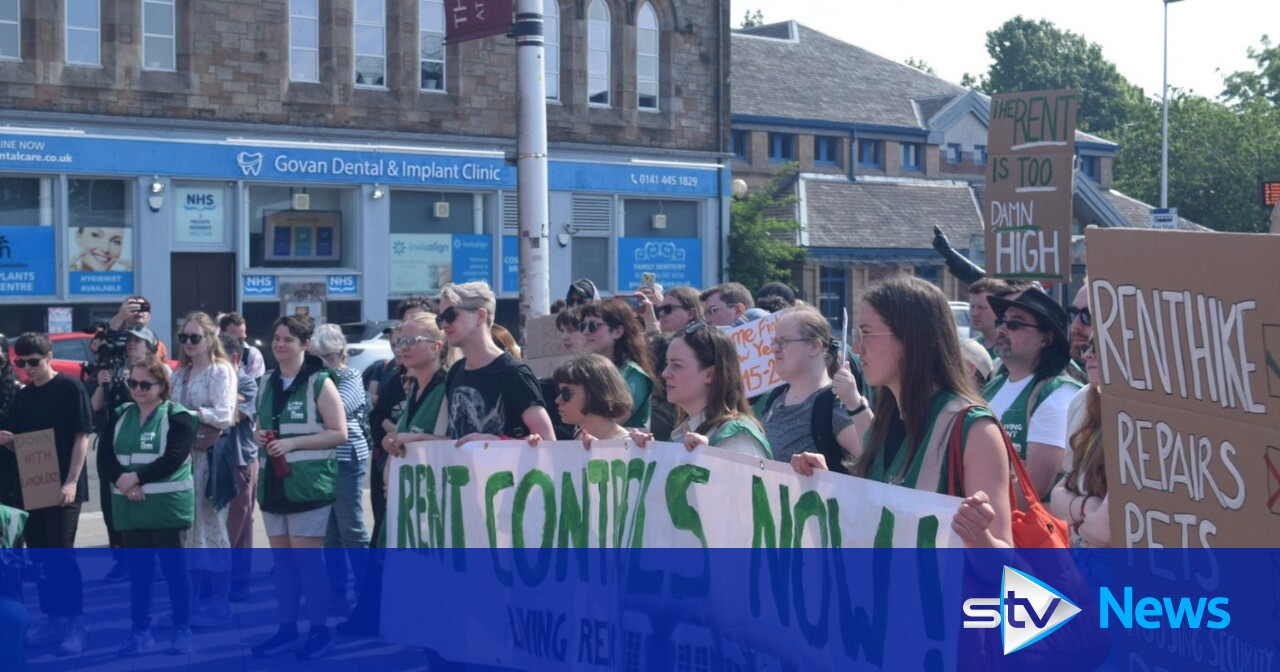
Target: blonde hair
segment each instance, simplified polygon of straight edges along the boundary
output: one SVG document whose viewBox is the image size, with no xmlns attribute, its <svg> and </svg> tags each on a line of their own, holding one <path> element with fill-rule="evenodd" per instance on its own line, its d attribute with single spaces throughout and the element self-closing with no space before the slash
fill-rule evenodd
<svg viewBox="0 0 1280 672">
<path fill-rule="evenodd" d="M 460 284 L 446 284 L 441 290 L 439 298 L 462 308 L 474 310 L 483 308 L 487 314 L 487 326 L 493 326 L 496 309 L 496 296 L 488 284 L 482 281 L 476 281 Z"/>
<path fill-rule="evenodd" d="M 434 313 L 424 312 L 403 321 L 393 328 L 392 333 L 401 332 L 407 325 L 413 325 L 419 328 L 430 338 L 442 344 L 439 355 L 442 367 L 445 368 L 450 362 L 450 347 L 448 347 L 446 336 L 436 323 Z"/>
<path fill-rule="evenodd" d="M 230 362 L 217 337 L 218 333 L 217 325 L 207 313 L 200 311 L 195 311 L 188 314 L 183 324 L 182 331 L 189 324 L 194 322 L 200 329 L 203 340 L 207 340 L 211 343 L 209 354 L 211 363 L 222 362 Z M 180 367 L 189 367 L 192 363 L 184 348 L 178 348 L 178 360 Z"/>
</svg>

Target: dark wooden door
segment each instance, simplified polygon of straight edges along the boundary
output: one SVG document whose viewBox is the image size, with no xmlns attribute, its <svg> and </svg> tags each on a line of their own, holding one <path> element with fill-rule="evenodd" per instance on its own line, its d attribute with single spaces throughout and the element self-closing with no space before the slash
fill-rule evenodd
<svg viewBox="0 0 1280 672">
<path fill-rule="evenodd" d="M 180 323 L 188 313 L 199 310 L 207 313 L 215 320 L 219 312 L 228 312 L 236 309 L 236 280 L 235 255 L 231 253 L 172 253 L 171 284 L 172 314 L 176 323 Z"/>
</svg>

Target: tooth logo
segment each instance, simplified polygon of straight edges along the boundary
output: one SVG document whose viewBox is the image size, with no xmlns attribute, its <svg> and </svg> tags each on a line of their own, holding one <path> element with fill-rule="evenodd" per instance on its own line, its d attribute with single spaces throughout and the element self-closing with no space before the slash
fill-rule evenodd
<svg viewBox="0 0 1280 672">
<path fill-rule="evenodd" d="M 259 176 L 264 156 L 260 153 L 240 152 L 237 156 L 237 163 L 245 176 Z"/>
</svg>

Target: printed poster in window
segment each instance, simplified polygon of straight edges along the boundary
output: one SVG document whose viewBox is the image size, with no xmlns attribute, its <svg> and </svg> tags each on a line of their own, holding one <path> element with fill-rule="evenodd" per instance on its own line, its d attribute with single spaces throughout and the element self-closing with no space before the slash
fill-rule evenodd
<svg viewBox="0 0 1280 672">
<path fill-rule="evenodd" d="M 634 290 L 639 288 L 644 273 L 654 273 L 657 282 L 667 288 L 685 285 L 696 287 L 702 286 L 702 245 L 700 239 L 654 238 L 631 237 L 618 239 L 618 291 Z"/>
<path fill-rule="evenodd" d="M 178 202 L 177 215 L 176 243 L 225 243 L 225 190 L 221 188 L 197 188 L 179 187 L 174 190 Z"/>
<path fill-rule="evenodd" d="M 131 229 L 122 227 L 85 226 L 71 228 L 71 239 L 68 248 L 68 268 L 70 276 L 70 294 L 75 295 L 120 295 L 134 293 Z"/>
<path fill-rule="evenodd" d="M 55 262 L 56 258 L 54 232 L 51 226 L 2 226 L 0 230 L 0 296 L 28 296 L 53 295 L 56 291 Z"/>
<path fill-rule="evenodd" d="M 436 291 L 446 283 L 451 282 L 453 257 L 451 236 L 446 234 L 392 234 L 390 256 L 390 293 L 417 294 Z"/>
<path fill-rule="evenodd" d="M 310 318 L 317 326 L 325 322 L 326 288 L 326 282 L 283 283 L 279 284 L 283 315 L 295 315 Z"/>
</svg>

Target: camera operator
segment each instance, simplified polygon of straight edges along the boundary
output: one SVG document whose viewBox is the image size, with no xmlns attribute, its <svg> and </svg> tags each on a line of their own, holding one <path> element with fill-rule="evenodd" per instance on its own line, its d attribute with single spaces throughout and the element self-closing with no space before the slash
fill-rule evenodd
<svg viewBox="0 0 1280 672">
<path fill-rule="evenodd" d="M 103 331 L 94 366 L 97 370 L 95 378 L 97 385 L 91 397 L 91 407 L 94 414 L 94 425 L 99 432 L 110 431 L 118 419 L 116 411 L 131 400 L 126 383 L 126 375 L 129 369 L 128 363 L 138 359 L 153 357 L 158 359 L 158 339 L 152 331 L 145 327 L 136 327 L 120 331 Z M 108 532 L 110 546 L 116 563 L 104 578 L 107 583 L 121 582 L 129 578 L 126 556 L 117 552 L 123 546 L 123 537 L 112 522 L 112 499 L 110 491 L 111 483 L 105 480 L 100 480 L 99 486 L 101 507 Z"/>
<path fill-rule="evenodd" d="M 121 330 L 147 328 L 152 318 L 151 305 L 147 299 L 139 295 L 127 298 L 121 305 L 116 315 L 111 318 L 109 325 L 109 330 Z M 158 356 L 161 361 L 169 362 L 170 357 L 164 342 L 158 342 Z"/>
</svg>

